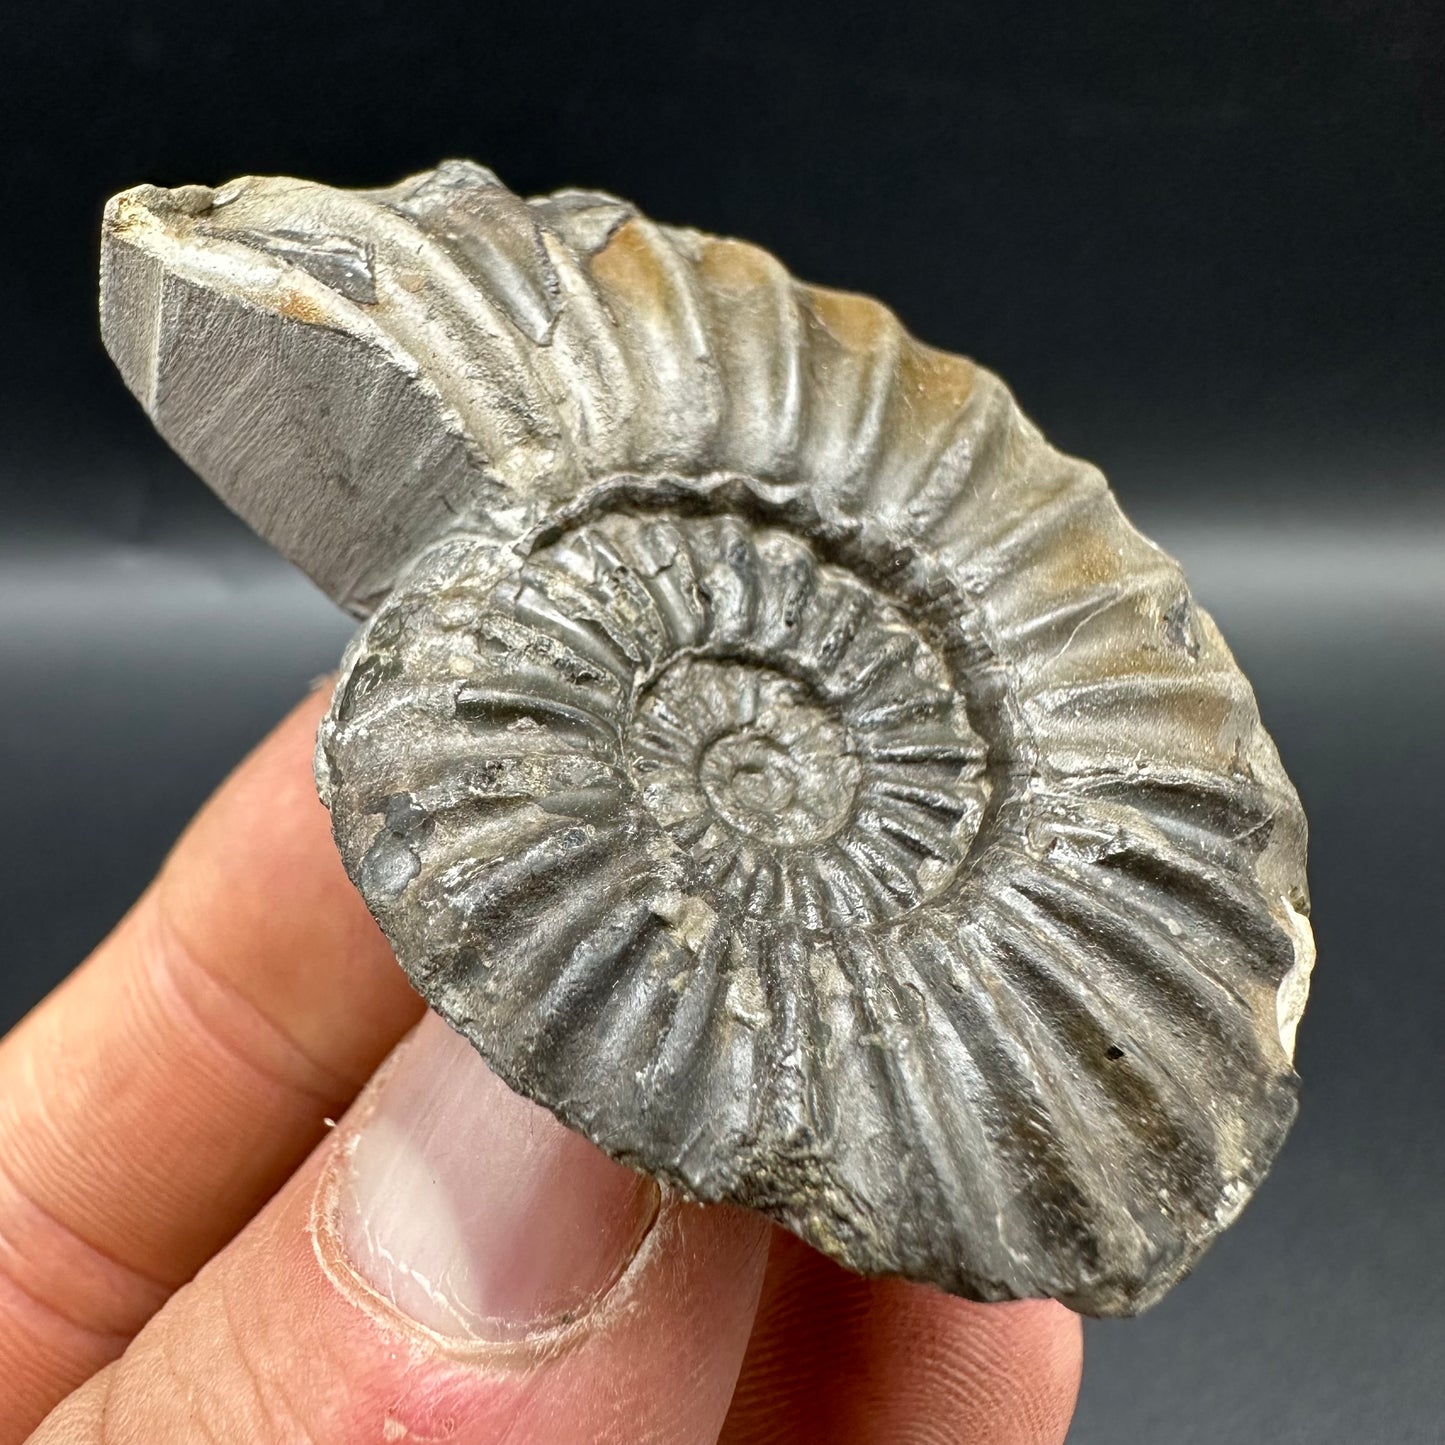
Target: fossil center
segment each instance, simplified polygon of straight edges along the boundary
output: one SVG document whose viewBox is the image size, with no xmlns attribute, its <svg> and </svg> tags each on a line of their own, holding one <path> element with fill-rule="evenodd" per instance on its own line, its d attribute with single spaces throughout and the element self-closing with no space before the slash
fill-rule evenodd
<svg viewBox="0 0 1445 1445">
<path fill-rule="evenodd" d="M 638 759 L 644 797 L 651 812 L 685 844 L 700 843 L 718 825 L 739 838 L 780 850 L 801 849 L 824 843 L 845 827 L 853 810 L 863 768 L 849 744 L 847 729 L 831 707 L 812 698 L 807 684 L 753 661 L 680 656 L 640 696 L 634 733 L 647 757 Z M 657 766 L 656 751 L 661 742 L 672 766 Z"/>
<path fill-rule="evenodd" d="M 783 847 L 805 846 L 830 837 L 846 823 L 855 797 L 860 770 L 858 760 L 850 753 L 844 728 L 821 707 L 791 698 L 792 686 L 779 678 L 777 687 L 757 689 L 765 696 L 761 713 L 750 723 L 720 734 L 702 748 L 698 764 L 698 778 L 703 794 L 719 816 L 740 833 Z"/>
</svg>

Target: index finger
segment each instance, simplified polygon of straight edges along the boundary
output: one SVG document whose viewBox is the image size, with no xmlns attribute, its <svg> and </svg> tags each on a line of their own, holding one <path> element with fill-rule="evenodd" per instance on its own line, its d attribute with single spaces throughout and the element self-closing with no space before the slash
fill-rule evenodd
<svg viewBox="0 0 1445 1445">
<path fill-rule="evenodd" d="M 82 967 L 0 1043 L 0 1379 L 0 1444 L 22 1439 L 57 1400 L 117 1354 L 170 1294 L 226 1243 L 288 1176 L 422 1009 L 341 866 L 310 776 L 313 738 L 326 699 L 319 693 L 303 703 L 241 764 L 188 828 L 152 886 Z"/>
</svg>

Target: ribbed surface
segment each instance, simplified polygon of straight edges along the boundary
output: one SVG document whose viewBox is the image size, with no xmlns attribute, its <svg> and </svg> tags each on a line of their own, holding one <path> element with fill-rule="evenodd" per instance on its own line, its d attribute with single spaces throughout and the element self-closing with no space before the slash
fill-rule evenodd
<svg viewBox="0 0 1445 1445">
<path fill-rule="evenodd" d="M 877 302 L 802 285 L 757 247 L 656 225 L 614 198 L 575 192 L 524 202 L 479 167 L 455 161 L 379 193 L 252 179 L 213 192 L 128 192 L 109 212 L 107 340 L 162 427 L 243 513 L 349 606 L 366 612 L 396 583 L 351 648 L 317 759 L 345 862 L 421 990 L 510 1081 L 618 1156 L 703 1197 L 752 1205 L 858 1269 L 903 1274 L 982 1298 L 1052 1294 L 1089 1313 L 1129 1313 L 1161 1295 L 1236 1214 L 1275 1154 L 1295 1108 L 1289 1052 L 1310 958 L 1302 815 L 1236 665 L 1172 562 L 1126 524 L 1097 471 L 1053 452 L 990 373 L 916 342 Z M 267 350 L 263 364 L 200 345 L 197 319 Z"/>
<path fill-rule="evenodd" d="M 744 1200 L 859 1268 L 908 1273 L 975 1296 L 1052 1293 L 1096 1313 L 1136 1309 L 1178 1277 L 1264 1169 L 1293 1113 L 1292 1081 L 1274 1029 L 1274 996 L 1294 953 L 1248 876 L 1250 848 L 1215 829 L 1249 832 L 1247 789 L 1089 777 L 1050 781 L 1015 764 L 1035 747 L 1013 731 L 1014 695 L 989 701 L 998 660 L 979 648 L 974 604 L 956 596 L 918 625 L 876 579 L 823 561 L 797 532 L 739 517 L 658 510 L 604 513 L 519 558 L 464 539 L 440 544 L 379 613 L 339 695 L 326 740 L 339 838 L 361 887 L 430 998 L 508 1077 L 610 1150 L 705 1199 Z"/>
</svg>

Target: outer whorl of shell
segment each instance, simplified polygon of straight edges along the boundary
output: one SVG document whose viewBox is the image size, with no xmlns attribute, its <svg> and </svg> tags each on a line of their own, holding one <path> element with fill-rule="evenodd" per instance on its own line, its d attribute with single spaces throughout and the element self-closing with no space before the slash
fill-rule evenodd
<svg viewBox="0 0 1445 1445">
<path fill-rule="evenodd" d="M 612 198 L 570 192 L 525 203 L 478 167 L 452 162 L 386 192 L 346 193 L 284 179 L 123 194 L 107 213 L 102 313 L 111 353 L 166 435 L 256 528 L 367 622 L 351 648 L 318 747 L 318 774 L 346 865 L 421 991 L 510 1081 L 615 1155 L 701 1198 L 755 1207 L 855 1268 L 919 1278 L 977 1298 L 1053 1295 L 1088 1313 L 1129 1313 L 1163 1294 L 1240 1209 L 1277 1151 L 1294 1111 L 1293 1036 L 1310 968 L 1303 819 L 1241 674 L 1172 562 L 1127 525 L 1097 472 L 1050 449 L 993 375 L 912 341 L 877 303 L 800 285 L 755 247 L 654 225 Z"/>
</svg>

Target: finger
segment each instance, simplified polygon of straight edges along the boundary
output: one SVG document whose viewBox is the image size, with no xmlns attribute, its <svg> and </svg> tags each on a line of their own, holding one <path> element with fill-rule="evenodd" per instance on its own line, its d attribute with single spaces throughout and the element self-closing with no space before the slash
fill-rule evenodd
<svg viewBox="0 0 1445 1445">
<path fill-rule="evenodd" d="M 34 1445 L 97 1445 L 103 1441 L 306 1441 L 313 1445 L 392 1440 L 523 1441 L 538 1445 L 716 1441 L 746 1344 L 767 1259 L 767 1226 L 751 1214 L 682 1204 L 613 1162 L 490 1076 L 470 1047 L 430 1016 L 358 1104 L 345 1125 L 243 1234 L 152 1320 L 121 1358 L 56 1410 L 34 1438 Z"/>
<path fill-rule="evenodd" d="M 83 967 L 0 1044 L 0 1380 L 0 1443 L 20 1440 L 56 1399 L 116 1354 L 163 1300 L 236 1232 L 294 1168 L 421 1009 L 340 865 L 310 776 L 314 733 L 324 698 L 306 701 L 242 764 L 194 821 L 143 898 Z"/>
<path fill-rule="evenodd" d="M 892 1445 L 928 1445 L 945 1440 L 962 1445 L 1058 1445 L 1065 1437 L 1077 1397 L 1082 1357 L 1079 1319 L 1057 1303 L 1037 1301 L 991 1305 L 978 1304 L 898 1281 L 870 1281 L 852 1274 L 777 1230 L 755 1329 L 722 1439 L 724 1445 L 775 1445 L 811 1438 L 846 1445 L 888 1441 Z"/>
</svg>

